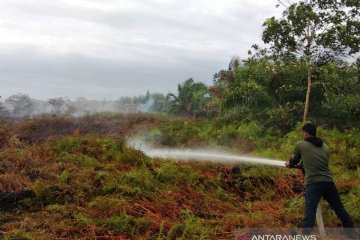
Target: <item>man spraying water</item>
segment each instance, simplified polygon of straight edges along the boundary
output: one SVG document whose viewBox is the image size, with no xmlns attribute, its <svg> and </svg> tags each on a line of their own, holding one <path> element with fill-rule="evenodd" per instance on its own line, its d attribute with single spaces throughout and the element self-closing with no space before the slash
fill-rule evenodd
<svg viewBox="0 0 360 240">
<path fill-rule="evenodd" d="M 353 228 L 353 223 L 349 215 L 342 204 L 338 191 L 334 183 L 328 164 L 328 147 L 321 139 L 316 136 L 316 126 L 311 123 L 306 123 L 302 128 L 302 132 L 304 140 L 297 143 L 293 154 L 290 160 L 286 163 L 286 167 L 291 168 L 297 168 L 302 167 L 305 174 L 305 180 L 306 184 L 305 193 L 305 212 L 302 226 L 305 234 L 309 234 L 312 230 L 314 226 L 317 207 L 322 196 L 327 201 L 340 219 L 344 228 Z"/>
<path fill-rule="evenodd" d="M 344 208 L 341 201 L 328 166 L 328 147 L 320 138 L 316 137 L 316 127 L 312 124 L 305 124 L 302 129 L 304 140 L 297 143 L 293 156 L 285 165 L 283 160 L 268 159 L 231 154 L 224 152 L 214 152 L 202 150 L 186 149 L 168 149 L 154 148 L 141 141 L 134 139 L 129 140 L 129 144 L 140 149 L 147 155 L 151 157 L 159 158 L 183 160 L 187 160 L 210 161 L 222 163 L 240 163 L 263 164 L 281 167 L 296 168 L 301 168 L 305 171 L 306 189 L 305 193 L 306 203 L 305 217 L 303 223 L 304 233 L 308 235 L 314 226 L 317 207 L 321 197 L 324 197 L 335 211 L 337 215 L 342 221 L 344 228 L 353 229 L 353 223 L 349 215 Z M 347 232 L 352 233 L 352 231 Z"/>
</svg>

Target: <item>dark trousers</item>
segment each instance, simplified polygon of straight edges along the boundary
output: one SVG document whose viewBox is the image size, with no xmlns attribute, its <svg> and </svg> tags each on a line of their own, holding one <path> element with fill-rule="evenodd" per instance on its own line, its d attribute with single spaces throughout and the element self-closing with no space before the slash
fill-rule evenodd
<svg viewBox="0 0 360 240">
<path fill-rule="evenodd" d="M 315 183 L 306 185 L 305 194 L 305 214 L 302 227 L 308 232 L 314 227 L 315 220 L 316 216 L 316 209 L 322 196 L 329 204 L 341 221 L 344 228 L 353 228 L 353 223 L 349 215 L 345 209 L 341 201 L 340 196 L 336 187 L 333 182 L 319 182 Z"/>
</svg>

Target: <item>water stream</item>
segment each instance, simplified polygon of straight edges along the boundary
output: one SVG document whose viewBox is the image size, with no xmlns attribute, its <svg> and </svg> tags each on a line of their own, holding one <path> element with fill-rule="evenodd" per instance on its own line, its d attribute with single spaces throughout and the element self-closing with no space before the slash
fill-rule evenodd
<svg viewBox="0 0 360 240">
<path fill-rule="evenodd" d="M 192 149 L 156 148 L 151 147 L 143 142 L 134 140 L 132 140 L 128 144 L 142 151 L 147 155 L 154 158 L 158 158 L 180 160 L 185 160 L 189 161 L 193 160 L 200 161 L 208 161 L 222 163 L 245 163 L 256 164 L 269 165 L 281 167 L 285 167 L 285 162 L 281 160 L 273 159 L 262 158 L 249 156 L 244 156 L 230 153 L 215 151 L 199 149 L 200 150 Z"/>
</svg>

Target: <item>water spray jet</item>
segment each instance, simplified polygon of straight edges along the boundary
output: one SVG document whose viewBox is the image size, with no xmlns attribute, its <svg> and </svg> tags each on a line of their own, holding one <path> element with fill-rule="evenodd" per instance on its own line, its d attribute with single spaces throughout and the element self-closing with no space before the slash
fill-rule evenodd
<svg viewBox="0 0 360 240">
<path fill-rule="evenodd" d="M 189 161 L 204 161 L 222 163 L 244 163 L 255 164 L 268 165 L 280 167 L 285 167 L 285 162 L 281 160 L 256 157 L 239 155 L 221 151 L 217 151 L 202 149 L 187 149 L 165 148 L 155 148 L 147 144 L 140 140 L 133 139 L 128 141 L 129 145 L 144 152 L 144 153 L 150 157 L 155 158 L 169 159 Z"/>
<path fill-rule="evenodd" d="M 182 160 L 190 160 L 205 161 L 221 163 L 246 163 L 255 164 L 270 165 L 280 167 L 285 167 L 285 162 L 280 160 L 262 158 L 247 156 L 236 155 L 225 153 L 212 152 L 192 150 L 167 149 L 149 149 L 144 151 L 145 154 L 151 157 L 156 158 L 160 158 Z"/>
</svg>

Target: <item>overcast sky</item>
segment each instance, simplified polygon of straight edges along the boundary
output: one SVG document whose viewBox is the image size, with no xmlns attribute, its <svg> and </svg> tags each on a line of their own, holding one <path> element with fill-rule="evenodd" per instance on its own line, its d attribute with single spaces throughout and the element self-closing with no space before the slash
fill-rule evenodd
<svg viewBox="0 0 360 240">
<path fill-rule="evenodd" d="M 214 73 L 226 68 L 232 56 L 246 57 L 247 51 L 253 43 L 261 43 L 262 24 L 266 18 L 280 14 L 281 9 L 275 8 L 277 0 L 61 0 L 53 1 L 47 0 L 0 0 L 0 96 L 5 98 L 14 93 L 25 93 L 36 99 L 46 99 L 52 97 L 66 96 L 72 99 L 81 96 L 91 99 L 117 99 L 121 96 L 130 96 L 143 94 L 147 91 L 165 93 L 176 90 L 177 84 L 191 77 L 196 81 L 200 81 L 210 84 Z"/>
</svg>

